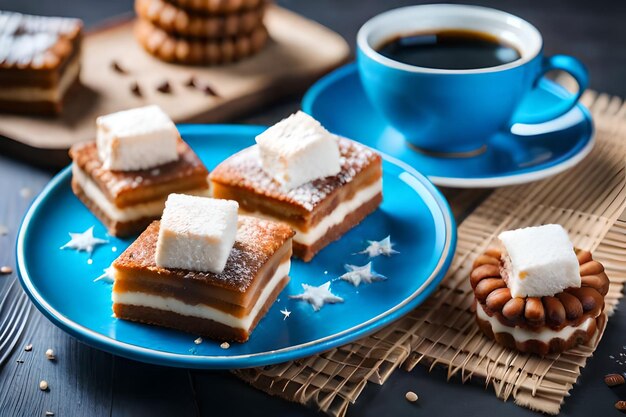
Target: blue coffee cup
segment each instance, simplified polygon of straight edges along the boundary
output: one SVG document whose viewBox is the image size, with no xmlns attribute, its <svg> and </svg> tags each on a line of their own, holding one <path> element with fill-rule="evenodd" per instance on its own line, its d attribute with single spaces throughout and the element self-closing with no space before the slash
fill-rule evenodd
<svg viewBox="0 0 626 417">
<path fill-rule="evenodd" d="M 476 6 L 435 4 L 404 7 L 377 15 L 362 26 L 357 35 L 357 61 L 362 84 L 371 103 L 409 143 L 423 150 L 440 154 L 470 155 L 484 148 L 492 136 L 499 131 L 508 130 L 516 123 L 535 124 L 550 121 L 566 113 L 575 106 L 588 83 L 588 74 L 582 63 L 575 58 L 566 55 L 544 56 L 542 36 L 535 27 L 523 19 L 502 11 Z M 390 39 L 422 33 L 430 33 L 446 29 L 456 29 L 482 32 L 493 36 L 518 50 L 521 58 L 508 63 L 492 67 L 462 70 L 438 69 L 414 66 L 391 59 L 376 51 Z M 547 103 L 540 99 L 541 92 L 537 87 L 546 73 L 553 70 L 561 70 L 571 74 L 578 84 L 578 92 L 566 98 Z"/>
</svg>

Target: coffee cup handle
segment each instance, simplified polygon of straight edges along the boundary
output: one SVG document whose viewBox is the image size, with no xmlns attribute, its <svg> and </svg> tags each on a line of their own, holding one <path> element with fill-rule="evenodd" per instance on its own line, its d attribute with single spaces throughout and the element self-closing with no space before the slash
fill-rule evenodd
<svg viewBox="0 0 626 417">
<path fill-rule="evenodd" d="M 529 124 L 537 124 L 546 122 L 554 119 L 566 113 L 574 107 L 579 100 L 588 85 L 588 73 L 584 65 L 577 59 L 571 56 L 565 55 L 555 55 L 553 56 L 544 58 L 540 74 L 535 81 L 532 89 L 514 114 L 511 125 L 516 123 Z M 546 73 L 553 70 L 560 70 L 568 73 L 574 78 L 578 85 L 578 90 L 576 94 L 571 94 L 546 108 L 538 110 L 538 102 L 534 100 L 532 96 L 536 92 Z"/>
</svg>

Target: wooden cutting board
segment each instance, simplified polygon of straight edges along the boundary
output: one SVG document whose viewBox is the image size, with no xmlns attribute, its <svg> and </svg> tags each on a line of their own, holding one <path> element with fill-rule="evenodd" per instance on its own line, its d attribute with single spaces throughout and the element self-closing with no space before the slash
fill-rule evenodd
<svg viewBox="0 0 626 417">
<path fill-rule="evenodd" d="M 351 51 L 344 39 L 330 30 L 301 16 L 276 6 L 270 6 L 265 19 L 271 39 L 263 50 L 253 57 L 235 64 L 219 67 L 186 66 L 162 62 L 145 52 L 133 37 L 133 21 L 127 21 L 86 35 L 83 44 L 81 87 L 72 92 L 62 116 L 53 118 L 0 114 L 0 153 L 22 158 L 41 166 L 60 167 L 70 162 L 66 152 L 73 143 L 95 139 L 95 118 L 100 115 L 148 104 L 158 104 L 177 122 L 199 122 L 208 123 L 223 122 L 289 94 L 301 91 L 322 75 L 346 61 Z M 184 85 L 192 75 L 200 81 L 210 84 L 220 97 L 214 97 Z M 173 90 L 168 94 L 157 91 L 157 86 L 167 79 Z M 130 85 L 136 81 L 143 93 L 141 98 L 132 94 Z M 128 73 L 122 74 L 112 69 L 112 61 L 118 62 Z"/>
</svg>

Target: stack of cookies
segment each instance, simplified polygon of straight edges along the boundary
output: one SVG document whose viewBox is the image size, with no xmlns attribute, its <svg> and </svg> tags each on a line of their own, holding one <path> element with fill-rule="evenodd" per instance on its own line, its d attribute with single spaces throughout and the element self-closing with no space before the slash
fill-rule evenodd
<svg viewBox="0 0 626 417">
<path fill-rule="evenodd" d="M 233 62 L 250 56 L 261 50 L 268 40 L 268 33 L 263 23 L 263 19 L 268 0 L 135 0 L 135 9 L 139 17 L 135 31 L 139 43 L 151 54 L 165 61 L 186 64 L 218 65 Z"/>
</svg>

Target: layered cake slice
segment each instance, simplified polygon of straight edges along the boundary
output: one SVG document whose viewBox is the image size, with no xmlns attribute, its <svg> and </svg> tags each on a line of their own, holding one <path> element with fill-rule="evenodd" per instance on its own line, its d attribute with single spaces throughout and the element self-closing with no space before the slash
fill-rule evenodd
<svg viewBox="0 0 626 417">
<path fill-rule="evenodd" d="M 353 141 L 330 134 L 314 119 L 302 112 L 298 112 L 257 136 L 257 144 L 234 155 L 223 162 L 211 173 L 210 178 L 214 197 L 238 201 L 242 212 L 283 222 L 292 227 L 296 232 L 294 239 L 294 254 L 306 261 L 310 261 L 317 252 L 355 226 L 378 207 L 382 200 L 382 158 L 370 149 Z"/>
<path fill-rule="evenodd" d="M 70 18 L 35 16 L 4 11 L 0 11 L 0 111 L 49 115 L 61 113 L 64 97 L 72 85 L 78 82 L 80 70 L 80 50 L 82 35 L 82 21 Z"/>
<path fill-rule="evenodd" d="M 72 189 L 77 196 L 105 225 L 111 235 L 122 237 L 140 233 L 154 220 L 161 216 L 167 196 L 171 193 L 180 193 L 205 196 L 209 194 L 208 171 L 193 151 L 181 138 L 174 124 L 164 112 L 155 105 L 116 113 L 97 119 L 97 141 L 74 145 L 70 150 L 70 155 L 73 160 L 72 173 Z"/>
<path fill-rule="evenodd" d="M 593 259 L 589 251 L 575 250 L 565 230 L 559 225 L 552 224 L 503 232 L 499 236 L 503 248 L 489 250 L 476 260 L 470 278 L 476 302 L 476 319 L 479 326 L 486 335 L 501 344 L 521 351 L 543 355 L 562 352 L 578 344 L 589 342 L 603 323 L 604 296 L 608 293 L 609 281 L 602 265 Z"/>
<path fill-rule="evenodd" d="M 115 317 L 172 328 L 219 340 L 245 342 L 260 320 L 266 313 L 289 280 L 290 261 L 293 231 L 286 225 L 252 217 L 237 215 L 237 202 L 173 194 L 168 198 L 162 219 L 151 224 L 139 237 L 114 263 L 113 309 Z"/>
</svg>

